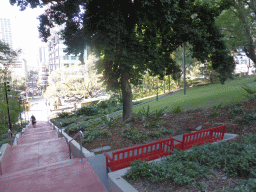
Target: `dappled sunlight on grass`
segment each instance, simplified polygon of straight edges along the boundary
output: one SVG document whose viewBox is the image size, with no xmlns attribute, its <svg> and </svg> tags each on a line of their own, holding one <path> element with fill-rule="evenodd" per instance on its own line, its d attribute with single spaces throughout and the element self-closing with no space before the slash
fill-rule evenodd
<svg viewBox="0 0 256 192">
<path fill-rule="evenodd" d="M 230 104 L 241 102 L 247 99 L 244 95 L 247 93 L 240 87 L 245 84 L 249 84 L 252 89 L 256 89 L 256 84 L 251 82 L 255 81 L 255 76 L 253 76 L 249 78 L 235 80 L 227 82 L 224 85 L 220 84 L 214 84 L 192 88 L 186 89 L 186 95 L 184 95 L 182 90 L 172 95 L 162 98 L 161 97 L 158 101 L 154 101 L 144 105 L 142 105 L 133 109 L 133 112 L 137 112 L 148 105 L 149 105 L 151 110 L 158 110 L 166 106 L 168 110 L 171 110 L 178 106 L 182 107 L 182 109 L 189 110 L 197 108 L 208 108 L 220 103 L 224 106 Z"/>
</svg>

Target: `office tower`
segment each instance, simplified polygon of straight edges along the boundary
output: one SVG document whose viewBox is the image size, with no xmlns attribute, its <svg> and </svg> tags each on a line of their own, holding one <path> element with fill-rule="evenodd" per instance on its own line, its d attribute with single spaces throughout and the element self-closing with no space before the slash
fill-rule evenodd
<svg viewBox="0 0 256 192">
<path fill-rule="evenodd" d="M 0 18 L 0 40 L 1 40 L 6 43 L 11 47 L 9 48 L 13 48 L 12 38 L 11 27 L 10 19 L 2 18 Z"/>
</svg>

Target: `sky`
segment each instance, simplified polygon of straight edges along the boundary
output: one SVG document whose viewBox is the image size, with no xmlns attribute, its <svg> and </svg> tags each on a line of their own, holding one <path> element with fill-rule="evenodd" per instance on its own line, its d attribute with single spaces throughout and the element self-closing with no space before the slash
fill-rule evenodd
<svg viewBox="0 0 256 192">
<path fill-rule="evenodd" d="M 19 11 L 19 7 L 15 6 L 17 5 L 12 6 L 9 2 L 9 0 L 0 0 L 0 18 L 6 18 L 10 19 L 12 29 L 13 49 L 22 49 L 23 53 L 19 57 L 27 60 L 27 62 L 28 66 L 32 66 L 37 67 L 38 65 L 37 61 L 38 59 L 39 47 L 46 44 L 42 42 L 39 38 L 39 33 L 37 28 L 39 25 L 39 20 L 36 18 L 44 12 L 44 8 L 38 8 L 34 9 L 28 8 L 27 9 L 23 11 Z"/>
</svg>

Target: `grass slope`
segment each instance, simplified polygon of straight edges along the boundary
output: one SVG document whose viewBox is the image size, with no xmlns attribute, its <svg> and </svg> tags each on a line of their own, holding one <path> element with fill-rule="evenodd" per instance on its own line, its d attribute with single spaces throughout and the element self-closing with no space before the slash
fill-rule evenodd
<svg viewBox="0 0 256 192">
<path fill-rule="evenodd" d="M 241 87 L 246 84 L 255 90 L 256 86 L 253 82 L 255 80 L 256 76 L 248 76 L 250 77 L 235 79 L 236 80 L 227 81 L 224 85 L 220 84 L 211 84 L 206 86 L 202 86 L 193 88 L 186 89 L 186 95 L 184 95 L 182 90 L 174 94 L 146 104 L 137 107 L 132 110 L 136 113 L 144 107 L 145 109 L 149 105 L 151 110 L 159 110 L 163 108 L 167 107 L 167 110 L 172 110 L 179 106 L 184 110 L 191 110 L 199 108 L 209 108 L 220 103 L 224 106 L 227 105 L 241 102 L 247 99 L 244 95 L 246 95 L 246 93 Z"/>
</svg>

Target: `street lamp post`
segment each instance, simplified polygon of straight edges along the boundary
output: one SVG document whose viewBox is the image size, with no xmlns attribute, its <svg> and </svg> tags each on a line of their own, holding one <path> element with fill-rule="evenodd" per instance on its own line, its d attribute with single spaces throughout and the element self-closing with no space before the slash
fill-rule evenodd
<svg viewBox="0 0 256 192">
<path fill-rule="evenodd" d="M 9 95 L 6 93 L 10 91 L 9 87 L 10 89 L 9 82 L 4 82 L 4 86 L 6 99 L 7 107 L 7 112 L 9 125 L 9 129 L 12 130 L 10 117 L 9 108 L 8 100 L 8 96 Z"/>
<path fill-rule="evenodd" d="M 21 110 L 21 106 L 20 108 L 21 102 L 20 104 L 21 100 L 21 97 L 18 97 L 19 101 L 19 106 L 20 120 L 20 124 L 22 128 L 22 123 Z"/>
</svg>

